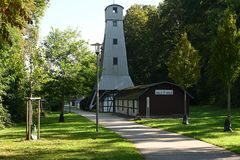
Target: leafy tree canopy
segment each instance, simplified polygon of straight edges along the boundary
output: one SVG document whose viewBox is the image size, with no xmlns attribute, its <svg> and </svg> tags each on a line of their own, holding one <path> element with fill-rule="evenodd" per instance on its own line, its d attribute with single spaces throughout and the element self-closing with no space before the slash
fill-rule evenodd
<svg viewBox="0 0 240 160">
<path fill-rule="evenodd" d="M 47 85 L 46 91 L 49 95 L 48 97 L 50 101 L 54 99 L 58 101 L 58 104 L 62 105 L 57 108 L 61 108 L 63 114 L 64 100 L 65 98 L 70 96 L 75 97 L 80 97 L 88 95 L 92 89 L 95 81 L 95 73 L 96 68 L 95 61 L 95 55 L 89 50 L 85 41 L 81 39 L 80 33 L 76 30 L 69 28 L 61 32 L 59 29 L 53 29 L 46 38 L 43 43 L 43 46 L 45 50 L 45 55 L 46 59 L 50 72 L 52 79 Z"/>
<path fill-rule="evenodd" d="M 168 64 L 169 76 L 170 77 L 178 84 L 185 89 L 186 89 L 194 84 L 196 84 L 198 79 L 200 78 L 200 56 L 199 56 L 197 51 L 192 47 L 187 37 L 187 33 L 183 33 L 174 51 L 169 58 Z"/>
<path fill-rule="evenodd" d="M 3 103 L 3 107 L 7 108 L 7 105 L 12 118 L 16 120 L 23 119 L 24 115 L 24 107 L 25 109 L 24 99 L 26 96 L 26 84 L 27 80 L 25 66 L 25 56 L 28 52 L 24 49 L 26 45 L 30 48 L 36 48 L 36 43 L 30 44 L 32 43 L 27 42 L 29 36 L 33 33 L 29 32 L 28 28 L 34 28 L 36 35 L 38 35 L 38 27 L 40 18 L 42 17 L 48 2 L 49 1 L 43 0 L 1 0 L 0 3 L 0 97 L 2 97 L 2 101 L 0 103 Z M 38 36 L 35 36 L 34 42 L 36 42 Z"/>
<path fill-rule="evenodd" d="M 222 81 L 224 83 L 225 87 L 229 87 L 230 86 L 235 82 L 238 77 L 240 73 L 240 33 L 237 28 L 236 25 L 236 20 L 237 18 L 235 14 L 233 14 L 231 10 L 227 9 L 224 13 L 224 17 L 222 18 L 220 23 L 217 29 L 217 35 L 215 40 L 212 45 L 213 47 L 213 53 L 211 57 L 210 65 L 216 74 Z"/>
</svg>

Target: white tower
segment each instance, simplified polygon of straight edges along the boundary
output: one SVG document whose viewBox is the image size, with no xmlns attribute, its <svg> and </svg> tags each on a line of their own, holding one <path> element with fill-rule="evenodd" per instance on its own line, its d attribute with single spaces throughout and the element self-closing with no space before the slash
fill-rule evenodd
<svg viewBox="0 0 240 160">
<path fill-rule="evenodd" d="M 101 58 L 101 71 L 99 85 L 100 95 L 100 112 L 114 112 L 114 101 L 115 91 L 134 86 L 132 81 L 129 75 L 128 68 L 125 43 L 124 33 L 123 26 L 123 7 L 117 4 L 113 4 L 105 7 L 105 32 L 103 46 L 103 50 Z M 90 104 L 89 109 L 92 110 L 94 106 L 94 100 L 96 95 L 96 91 L 93 96 Z"/>
<path fill-rule="evenodd" d="M 103 53 L 101 59 L 102 70 L 100 78 L 100 90 L 105 91 L 118 90 L 133 86 L 133 83 L 129 75 L 128 68 L 127 58 L 126 53 L 125 40 L 123 26 L 123 9 L 125 9 L 121 6 L 116 4 L 108 5 L 105 9 L 105 32 L 103 46 Z"/>
</svg>

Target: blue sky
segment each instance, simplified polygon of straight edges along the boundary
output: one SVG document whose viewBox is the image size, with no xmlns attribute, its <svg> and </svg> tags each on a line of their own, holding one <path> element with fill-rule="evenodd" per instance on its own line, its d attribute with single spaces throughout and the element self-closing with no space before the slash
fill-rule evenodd
<svg viewBox="0 0 240 160">
<path fill-rule="evenodd" d="M 50 0 L 50 5 L 47 9 L 43 18 L 41 21 L 40 30 L 40 38 L 43 39 L 48 33 L 51 29 L 51 27 L 58 28 L 62 30 L 68 27 L 78 28 L 81 32 L 82 38 L 91 44 L 97 42 L 102 43 L 103 39 L 105 23 L 104 18 L 104 10 L 107 5 L 113 4 L 113 0 Z M 132 4 L 141 4 L 158 5 L 161 0 L 115 0 L 115 4 L 123 5 L 125 12 Z"/>
</svg>

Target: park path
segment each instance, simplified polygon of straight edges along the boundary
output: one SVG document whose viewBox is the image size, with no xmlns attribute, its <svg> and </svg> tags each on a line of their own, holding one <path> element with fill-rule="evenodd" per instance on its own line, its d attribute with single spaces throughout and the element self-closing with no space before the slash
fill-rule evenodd
<svg viewBox="0 0 240 160">
<path fill-rule="evenodd" d="M 134 143 L 146 160 L 240 160 L 240 155 L 235 154 L 231 152 L 207 143 L 200 141 L 174 133 L 167 132 L 162 130 L 141 125 L 135 123 L 124 118 L 116 116 L 117 115 L 106 113 L 100 113 L 99 118 L 99 124 L 115 132 Z M 81 115 L 95 122 L 95 114 L 91 112 L 82 111 L 76 110 L 72 110 L 72 111 Z"/>
</svg>

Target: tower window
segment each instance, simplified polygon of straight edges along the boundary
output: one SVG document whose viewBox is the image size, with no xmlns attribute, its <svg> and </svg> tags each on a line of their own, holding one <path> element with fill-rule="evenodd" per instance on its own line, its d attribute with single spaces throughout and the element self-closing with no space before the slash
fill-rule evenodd
<svg viewBox="0 0 240 160">
<path fill-rule="evenodd" d="M 114 20 L 113 22 L 113 26 L 116 27 L 117 25 L 117 21 Z"/>
<path fill-rule="evenodd" d="M 113 39 L 113 44 L 116 45 L 118 44 L 118 39 Z"/>
<path fill-rule="evenodd" d="M 117 13 L 117 7 L 113 7 L 113 13 Z"/>
<path fill-rule="evenodd" d="M 119 58 L 115 57 L 113 59 L 113 65 L 118 65 L 118 59 Z"/>
</svg>

